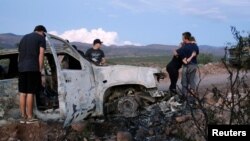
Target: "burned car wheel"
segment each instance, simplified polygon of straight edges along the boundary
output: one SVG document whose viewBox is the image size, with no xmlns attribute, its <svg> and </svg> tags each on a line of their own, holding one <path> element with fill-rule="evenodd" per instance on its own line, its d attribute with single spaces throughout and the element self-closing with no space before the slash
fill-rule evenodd
<svg viewBox="0 0 250 141">
<path fill-rule="evenodd" d="M 165 97 L 157 98 L 151 96 L 150 91 L 155 92 L 155 89 L 145 89 L 145 87 L 139 86 L 118 86 L 120 87 L 115 87 L 108 90 L 105 96 L 104 109 L 104 115 L 109 118 L 118 117 L 123 117 L 127 118 L 136 117 L 138 116 L 151 105 L 160 102 L 164 101 Z"/>
<path fill-rule="evenodd" d="M 142 106 L 142 102 L 138 96 L 139 93 L 143 93 L 143 89 L 139 87 L 133 86 L 119 86 L 121 87 L 116 87 L 112 89 L 110 89 L 105 99 L 104 110 L 105 116 L 112 117 L 120 116 L 125 117 L 133 117 L 138 116 L 138 112 L 140 107 Z"/>
<path fill-rule="evenodd" d="M 133 96 L 126 96 L 121 98 L 120 98 L 118 102 L 118 110 L 121 115 L 125 117 L 136 117 L 138 114 L 138 109 L 139 105 Z"/>
</svg>

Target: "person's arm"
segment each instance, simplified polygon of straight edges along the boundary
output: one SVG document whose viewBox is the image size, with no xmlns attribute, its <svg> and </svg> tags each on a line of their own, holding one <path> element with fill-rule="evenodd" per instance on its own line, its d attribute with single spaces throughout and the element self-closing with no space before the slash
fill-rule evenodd
<svg viewBox="0 0 250 141">
<path fill-rule="evenodd" d="M 44 64 L 44 54 L 46 47 L 46 41 L 44 37 L 40 42 L 40 47 L 39 51 L 40 49 L 39 54 L 39 66 L 40 72 L 42 72 Z"/>
<path fill-rule="evenodd" d="M 196 41 L 191 41 L 192 44 L 196 44 Z"/>
<path fill-rule="evenodd" d="M 187 57 L 185 52 L 186 52 L 185 48 L 183 47 L 180 48 L 176 50 L 175 49 L 175 54 L 177 54 L 178 58 L 180 58 L 184 64 L 187 64 Z"/>
<path fill-rule="evenodd" d="M 177 50 L 176 49 L 174 50 L 173 51 L 174 56 L 178 56 Z"/>
<path fill-rule="evenodd" d="M 193 58 L 194 57 L 196 56 L 196 52 L 195 51 L 191 53 L 193 54 L 188 58 L 186 60 L 188 64 Z"/>
<path fill-rule="evenodd" d="M 39 66 L 40 72 L 42 72 L 44 63 L 44 54 L 45 50 L 44 47 L 40 47 L 39 60 Z"/>
<path fill-rule="evenodd" d="M 188 64 L 187 58 L 183 58 L 182 61 L 184 64 Z"/>
<path fill-rule="evenodd" d="M 100 64 L 103 65 L 106 63 L 105 55 L 103 51 L 102 52 L 102 56 L 101 54 L 102 59 Z"/>
<path fill-rule="evenodd" d="M 103 57 L 101 63 L 102 65 L 106 63 L 106 59 L 104 58 Z"/>
</svg>

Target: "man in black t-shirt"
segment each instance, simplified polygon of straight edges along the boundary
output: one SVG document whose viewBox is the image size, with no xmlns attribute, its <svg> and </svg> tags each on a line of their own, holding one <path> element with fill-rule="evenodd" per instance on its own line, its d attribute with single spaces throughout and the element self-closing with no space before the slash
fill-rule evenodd
<svg viewBox="0 0 250 141">
<path fill-rule="evenodd" d="M 31 33 L 26 35 L 21 39 L 18 50 L 19 50 L 18 68 L 19 74 L 19 79 L 18 83 L 20 96 L 20 107 L 22 118 L 20 121 L 22 123 L 26 123 L 28 124 L 33 123 L 37 121 L 38 120 L 33 117 L 33 104 L 34 94 L 38 93 L 41 86 L 41 72 L 43 67 L 44 55 L 44 54 L 46 47 L 45 32 L 47 32 L 46 28 L 41 25 L 39 25 L 35 27 L 34 32 Z"/>
<path fill-rule="evenodd" d="M 100 49 L 103 42 L 102 43 L 100 39 L 95 39 L 93 42 L 93 47 L 87 50 L 85 54 L 86 58 L 91 61 L 98 65 L 104 65 L 106 61 L 105 59 L 105 55 L 103 51 Z"/>
</svg>

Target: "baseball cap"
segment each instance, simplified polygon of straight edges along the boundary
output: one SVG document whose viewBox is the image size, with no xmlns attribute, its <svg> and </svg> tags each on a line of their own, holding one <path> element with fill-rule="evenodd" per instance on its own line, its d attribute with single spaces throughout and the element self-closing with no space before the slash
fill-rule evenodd
<svg viewBox="0 0 250 141">
<path fill-rule="evenodd" d="M 93 46 L 94 45 L 99 43 L 100 44 L 104 43 L 99 39 L 95 39 L 93 42 Z"/>
</svg>

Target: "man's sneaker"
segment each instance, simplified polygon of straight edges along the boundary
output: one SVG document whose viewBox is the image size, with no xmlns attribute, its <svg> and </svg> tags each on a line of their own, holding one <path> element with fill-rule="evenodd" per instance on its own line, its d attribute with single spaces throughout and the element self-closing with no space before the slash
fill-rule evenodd
<svg viewBox="0 0 250 141">
<path fill-rule="evenodd" d="M 37 123 L 38 121 L 38 119 L 34 118 L 27 118 L 26 123 L 27 124 Z"/>
<path fill-rule="evenodd" d="M 26 124 L 26 119 L 27 118 L 23 117 L 20 119 L 20 123 L 24 124 L 25 122 Z"/>
</svg>

